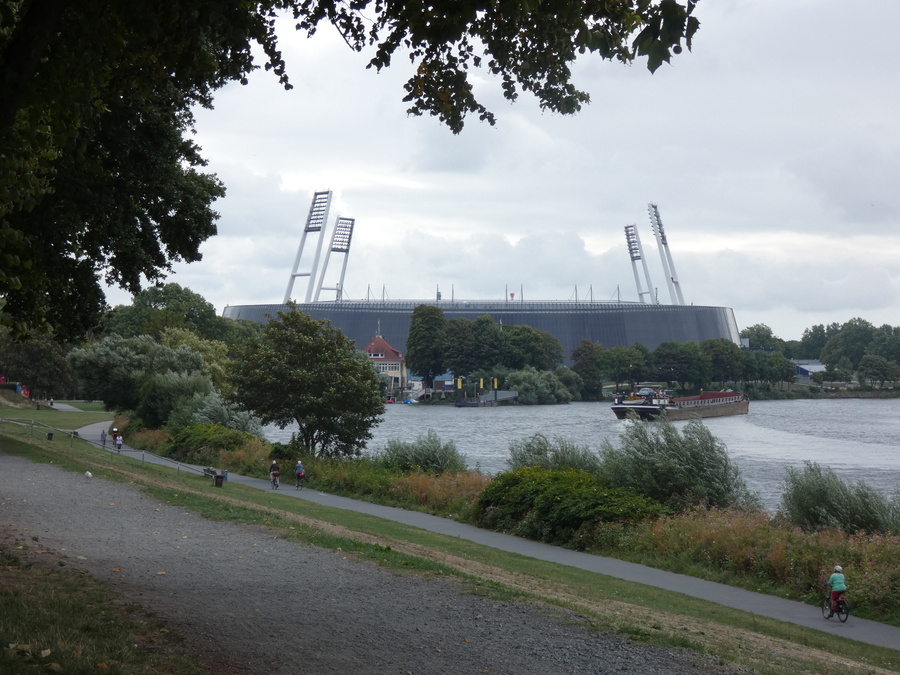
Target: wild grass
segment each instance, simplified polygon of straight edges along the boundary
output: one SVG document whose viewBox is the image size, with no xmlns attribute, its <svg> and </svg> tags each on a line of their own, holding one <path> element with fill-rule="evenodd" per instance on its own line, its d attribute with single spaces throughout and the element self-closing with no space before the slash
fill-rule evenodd
<svg viewBox="0 0 900 675">
<path fill-rule="evenodd" d="M 699 419 L 691 419 L 680 432 L 669 420 L 661 419 L 644 424 L 633 419 L 626 427 L 616 447 L 606 439 L 601 446 L 602 464 L 601 473 L 610 486 L 631 488 L 666 505 L 678 510 L 695 505 L 759 509 L 759 500 L 747 487 L 737 466 L 731 461 L 724 443 L 717 439 Z"/>
<path fill-rule="evenodd" d="M 436 433 L 430 428 L 424 436 L 419 436 L 415 441 L 407 442 L 396 439 L 389 440 L 384 450 L 374 456 L 376 460 L 390 470 L 398 473 L 421 472 L 438 476 L 446 472 L 458 473 L 466 471 L 466 456 L 460 454 L 453 442 L 442 442 Z"/>
<path fill-rule="evenodd" d="M 306 475 L 305 486 L 347 496 L 355 496 L 387 505 L 426 511 L 437 515 L 460 518 L 469 513 L 472 505 L 491 478 L 474 471 L 446 471 L 436 475 L 417 470 L 398 472 L 377 458 L 360 458 L 352 460 L 313 458 L 303 458 Z"/>
<path fill-rule="evenodd" d="M 551 470 L 577 469 L 591 473 L 599 473 L 602 464 L 599 456 L 588 448 L 580 446 L 571 441 L 557 436 L 551 440 L 542 434 L 538 433 L 531 437 L 510 443 L 507 464 L 509 470 L 513 471 L 520 468 L 537 466 Z"/>
<path fill-rule="evenodd" d="M 816 602 L 821 594 L 821 584 L 826 580 L 835 564 L 843 565 L 856 615 L 900 626 L 900 536 L 852 534 L 833 529 L 809 532 L 793 527 L 783 519 L 759 512 L 696 509 L 691 511 L 640 524 L 618 540 L 611 539 L 593 551 L 658 567 L 808 602 Z"/>
<path fill-rule="evenodd" d="M 806 462 L 802 469 L 788 467 L 785 479 L 785 486 L 779 510 L 789 522 L 808 531 L 827 529 L 837 529 L 851 533 L 865 532 L 900 535 L 900 490 L 891 500 L 864 482 L 848 483 L 836 475 L 833 470 L 821 467 L 813 462 Z"/>
</svg>

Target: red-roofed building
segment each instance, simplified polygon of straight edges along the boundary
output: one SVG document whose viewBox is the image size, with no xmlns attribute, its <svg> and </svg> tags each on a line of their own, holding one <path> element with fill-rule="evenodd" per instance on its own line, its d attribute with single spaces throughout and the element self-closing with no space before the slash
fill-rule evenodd
<svg viewBox="0 0 900 675">
<path fill-rule="evenodd" d="M 376 335 L 362 351 L 366 353 L 381 374 L 389 376 L 392 380 L 391 389 L 404 389 L 407 381 L 407 374 L 404 356 L 379 335 Z"/>
</svg>

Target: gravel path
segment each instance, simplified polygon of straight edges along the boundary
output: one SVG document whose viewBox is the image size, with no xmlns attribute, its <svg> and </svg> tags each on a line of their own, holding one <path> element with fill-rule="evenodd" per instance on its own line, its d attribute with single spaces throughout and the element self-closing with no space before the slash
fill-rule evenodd
<svg viewBox="0 0 900 675">
<path fill-rule="evenodd" d="M 149 498 L 134 486 L 108 482 L 0 453 L 0 534 L 55 553 L 38 556 L 43 560 L 62 559 L 70 569 L 74 567 L 113 584 L 128 599 L 172 620 L 216 674 L 425 674 L 670 673 L 677 674 L 723 672 L 709 659 L 686 652 L 654 648 L 586 630 L 584 616 L 519 603 L 487 600 L 470 594 L 464 585 L 454 579 L 424 579 L 412 574 L 400 575 L 341 553 L 275 539 L 266 529 L 214 522 Z"/>
</svg>

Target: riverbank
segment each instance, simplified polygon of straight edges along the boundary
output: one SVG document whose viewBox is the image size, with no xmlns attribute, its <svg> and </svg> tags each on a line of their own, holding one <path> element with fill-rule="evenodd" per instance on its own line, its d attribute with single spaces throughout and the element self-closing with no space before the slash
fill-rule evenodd
<svg viewBox="0 0 900 675">
<path fill-rule="evenodd" d="M 315 492 L 272 491 L 265 480 L 235 478 L 223 490 L 212 487 L 209 480 L 153 465 L 129 460 L 129 456 L 80 448 L 68 453 L 65 447 L 37 438 L 29 445 L 42 456 L 64 465 L 74 459 L 78 479 L 87 462 L 96 478 L 105 475 L 149 488 L 152 497 L 183 512 L 194 511 L 248 526 L 263 526 L 279 539 L 323 546 L 353 559 L 367 560 L 387 569 L 464 573 L 466 579 L 478 579 L 476 593 L 540 599 L 585 615 L 592 630 L 613 630 L 657 644 L 684 645 L 760 671 L 775 673 L 817 673 L 838 663 L 843 672 L 885 672 L 900 668 L 900 653 L 861 646 L 847 639 L 836 641 L 821 633 L 689 598 L 684 581 L 675 581 L 676 594 L 660 590 L 649 593 L 645 587 L 535 559 L 538 549 L 608 565 L 629 565 L 474 529 L 477 536 L 510 541 L 530 552 L 511 555 L 460 539 L 459 524 L 407 511 L 388 510 Z M 855 628 L 864 639 L 876 636 L 871 623 L 856 619 L 840 625 L 822 621 L 815 607 L 787 603 L 798 608 L 796 620 L 839 632 Z M 779 599 L 760 595 L 759 610 L 754 610 L 742 590 L 726 589 L 736 607 L 789 618 Z M 347 505 L 377 514 L 392 513 L 418 526 L 410 527 L 345 511 Z M 421 530 L 423 519 L 450 527 L 449 536 L 430 535 Z M 709 590 L 698 591 L 698 597 L 711 598 Z M 264 489 L 249 489 L 244 483 L 257 485 Z M 281 582 L 294 583 L 290 573 Z M 177 550 L 184 543 L 176 539 L 173 543 Z M 102 504 L 104 508 L 117 506 L 117 502 Z M 337 511 L 323 504 L 341 505 Z M 207 594 L 217 590 L 206 586 Z"/>
<path fill-rule="evenodd" d="M 529 603 L 521 593 L 502 586 L 500 579 L 477 581 L 477 567 L 469 566 L 468 581 L 441 565 L 425 565 L 383 543 L 365 543 L 368 537 L 345 530 L 346 534 L 364 539 L 362 544 L 330 535 L 330 548 L 309 545 L 323 540 L 310 529 L 328 526 L 287 510 L 249 512 L 240 517 L 246 524 L 208 521 L 178 499 L 200 486 L 182 484 L 177 494 L 160 485 L 144 495 L 135 484 L 104 481 L 98 468 L 92 478 L 0 453 L 0 487 L 5 497 L 1 510 L 4 533 L 3 546 L 39 568 L 95 576 L 127 600 L 151 609 L 166 620 L 158 623 L 184 637 L 182 651 L 193 652 L 217 675 L 253 673 L 382 674 L 402 672 L 432 673 L 663 672 L 686 675 L 748 671 L 685 648 L 650 646 L 611 632 L 600 605 L 595 616 L 574 609 Z M 52 623 L 42 635 L 17 633 L 14 615 L 0 619 L 4 639 L 49 650 L 64 665 L 70 651 L 52 642 Z M 124 664 L 130 643 L 101 656 L 105 672 L 133 672 Z M 234 485 L 215 495 L 218 512 L 238 513 Z M 165 647 L 140 638 L 132 649 L 143 652 Z M 115 475 L 131 473 L 121 461 Z M 263 492 L 267 500 L 285 498 Z"/>
</svg>

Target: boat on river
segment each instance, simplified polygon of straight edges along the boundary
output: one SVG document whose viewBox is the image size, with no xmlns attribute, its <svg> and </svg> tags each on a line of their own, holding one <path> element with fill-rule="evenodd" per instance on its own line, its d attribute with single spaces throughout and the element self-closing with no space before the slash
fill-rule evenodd
<svg viewBox="0 0 900 675">
<path fill-rule="evenodd" d="M 664 416 L 670 420 L 682 420 L 697 417 L 703 418 L 747 414 L 749 410 L 749 398 L 743 393 L 731 391 L 711 392 L 702 392 L 698 395 L 681 397 L 670 397 L 666 391 L 649 387 L 643 387 L 635 394 L 628 396 L 618 396 L 611 408 L 618 419 L 626 419 L 631 413 L 642 419 L 652 419 Z"/>
</svg>

